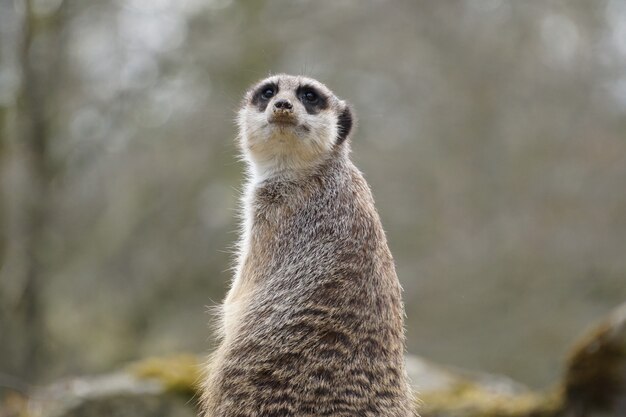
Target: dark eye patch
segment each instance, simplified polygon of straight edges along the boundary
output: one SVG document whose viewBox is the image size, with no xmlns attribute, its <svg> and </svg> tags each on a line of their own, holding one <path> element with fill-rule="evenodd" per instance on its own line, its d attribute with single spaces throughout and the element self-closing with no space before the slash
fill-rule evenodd
<svg viewBox="0 0 626 417">
<path fill-rule="evenodd" d="M 298 87 L 296 91 L 296 95 L 298 99 L 304 106 L 308 114 L 318 114 L 320 111 L 328 108 L 328 101 L 327 97 L 314 87 L 309 85 L 303 85 Z"/>
<path fill-rule="evenodd" d="M 252 96 L 251 104 L 257 107 L 260 112 L 264 112 L 271 98 L 277 94 L 279 90 L 278 84 L 273 82 L 269 82 L 271 83 L 266 83 L 257 88 Z"/>
</svg>

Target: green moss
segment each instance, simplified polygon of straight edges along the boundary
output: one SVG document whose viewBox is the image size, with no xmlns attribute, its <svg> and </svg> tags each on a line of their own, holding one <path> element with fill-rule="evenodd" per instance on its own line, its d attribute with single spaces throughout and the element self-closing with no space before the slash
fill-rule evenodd
<svg viewBox="0 0 626 417">
<path fill-rule="evenodd" d="M 29 417 L 28 408 L 28 398 L 24 395 L 13 391 L 9 391 L 0 396 L 0 416 L 27 417 Z"/>
<path fill-rule="evenodd" d="M 471 382 L 458 384 L 450 389 L 439 392 L 426 394 L 421 397 L 419 410 L 422 417 L 437 416 L 442 415 L 464 417 L 547 417 L 556 416 L 562 405 L 561 397 L 558 393 L 543 394 L 531 393 L 504 395 L 492 393 Z"/>
<path fill-rule="evenodd" d="M 150 378 L 159 380 L 168 390 L 193 395 L 199 390 L 199 385 L 201 378 L 203 366 L 197 355 L 188 354 L 180 354 L 175 356 L 148 358 L 132 364 L 129 367 L 129 371 L 136 376 L 140 378 Z"/>
</svg>

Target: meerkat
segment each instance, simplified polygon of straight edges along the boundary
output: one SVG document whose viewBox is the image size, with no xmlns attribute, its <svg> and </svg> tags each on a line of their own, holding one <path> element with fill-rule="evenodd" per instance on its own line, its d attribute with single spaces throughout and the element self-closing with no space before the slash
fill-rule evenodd
<svg viewBox="0 0 626 417">
<path fill-rule="evenodd" d="M 414 403 L 404 367 L 404 314 L 400 286 L 384 232 L 368 185 L 349 157 L 354 118 L 352 108 L 321 83 L 311 78 L 283 74 L 269 77 L 253 86 L 246 94 L 238 114 L 239 144 L 249 169 L 247 186 L 243 195 L 243 221 L 238 260 L 231 287 L 222 306 L 220 327 L 221 343 L 212 356 L 205 380 L 201 399 L 203 415 L 207 417 L 305 416 L 375 416 L 404 417 L 413 415 Z"/>
</svg>

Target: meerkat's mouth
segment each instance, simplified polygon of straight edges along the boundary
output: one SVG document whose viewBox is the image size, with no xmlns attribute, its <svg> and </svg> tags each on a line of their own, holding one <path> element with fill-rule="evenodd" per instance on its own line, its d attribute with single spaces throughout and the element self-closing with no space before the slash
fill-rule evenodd
<svg viewBox="0 0 626 417">
<path fill-rule="evenodd" d="M 272 116 L 268 118 L 269 125 L 270 124 L 276 125 L 281 127 L 288 126 L 297 126 L 298 122 L 297 118 L 294 117 L 289 115 L 272 115 Z"/>
</svg>

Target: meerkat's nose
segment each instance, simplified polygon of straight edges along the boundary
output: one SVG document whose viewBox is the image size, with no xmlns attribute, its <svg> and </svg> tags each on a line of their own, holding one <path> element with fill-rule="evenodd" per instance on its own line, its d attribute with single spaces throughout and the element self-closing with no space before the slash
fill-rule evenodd
<svg viewBox="0 0 626 417">
<path fill-rule="evenodd" d="M 293 107 L 292 103 L 289 100 L 285 99 L 278 99 L 274 104 L 274 105 L 276 109 L 287 110 L 291 110 Z"/>
</svg>

